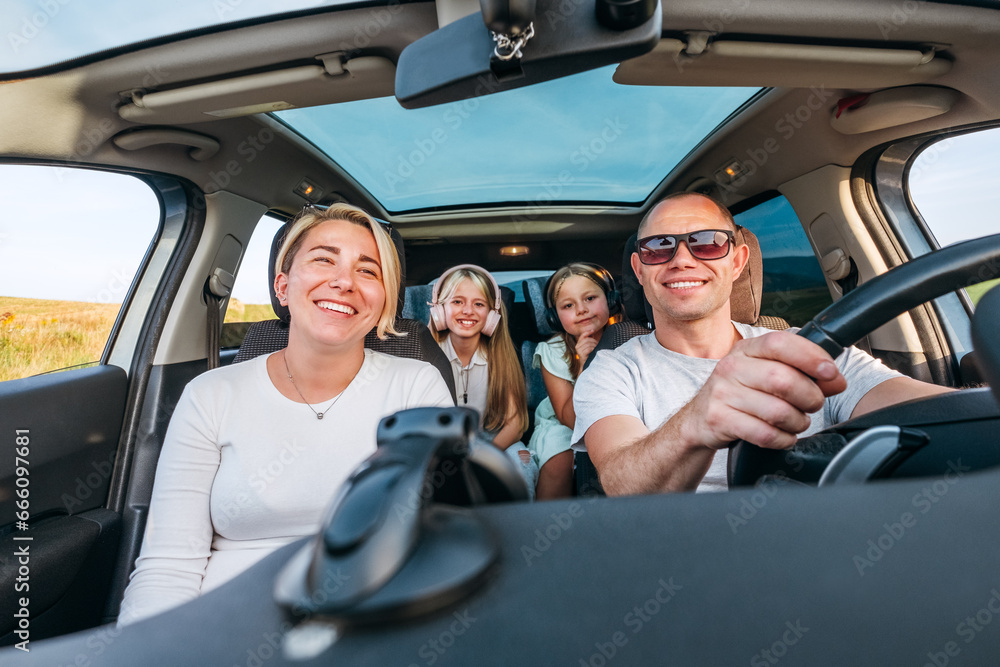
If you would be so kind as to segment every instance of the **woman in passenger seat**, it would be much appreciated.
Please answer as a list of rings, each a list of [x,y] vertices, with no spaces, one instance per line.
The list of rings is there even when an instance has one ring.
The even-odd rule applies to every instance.
[[[335,205],[326,210],[307,207],[291,226],[276,259],[275,294],[291,311],[287,347],[275,353],[207,372],[188,383],[174,411],[159,458],[142,547],[122,603],[119,624],[127,624],[170,609],[224,583],[276,549],[318,530],[324,511],[351,472],[376,449],[376,428],[381,418],[399,410],[421,406],[452,406],[452,396],[438,370],[425,362],[386,355],[363,347],[366,334],[374,328],[381,339],[393,332],[401,272],[399,259],[388,233],[367,213],[351,205]]]
[[[572,496],[573,490],[573,453],[570,448],[575,416],[573,405],[573,390],[575,382],[588,358],[598,343],[610,317],[622,311],[620,301],[611,273],[594,263],[571,263],[555,272],[547,282],[544,292],[547,320],[551,328],[561,333],[537,346],[533,360],[535,367],[540,365],[548,397],[538,405],[535,415],[535,427],[528,447],[540,466],[537,494],[539,500]]]
[[[479,410],[480,425],[493,439],[494,444],[507,452],[519,466],[533,498],[538,469],[530,454],[520,439],[528,425],[527,394],[523,372],[507,326],[507,314],[501,298],[499,287],[490,273],[481,267],[467,264],[453,267],[444,272],[435,284],[432,294],[429,325],[431,332],[451,362],[456,384],[457,404]]]

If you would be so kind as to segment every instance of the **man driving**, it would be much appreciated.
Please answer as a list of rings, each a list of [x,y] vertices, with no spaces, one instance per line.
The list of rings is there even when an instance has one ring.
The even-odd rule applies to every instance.
[[[727,445],[740,438],[766,448],[792,448],[798,437],[810,435],[832,425],[894,403],[950,390],[903,376],[855,347],[848,348],[835,361],[822,348],[790,331],[777,332],[732,321],[730,303],[733,284],[747,265],[750,249],[736,239],[737,226],[727,208],[708,196],[682,192],[661,200],[642,220],[631,265],[653,310],[654,332],[633,338],[616,350],[602,351],[578,380],[573,397],[576,416],[573,443],[584,443],[607,495],[697,490],[726,491]]]

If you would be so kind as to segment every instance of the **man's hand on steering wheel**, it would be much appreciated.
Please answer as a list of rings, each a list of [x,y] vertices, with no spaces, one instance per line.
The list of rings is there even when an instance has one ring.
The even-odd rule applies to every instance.
[[[809,413],[822,409],[825,397],[842,392],[846,387],[846,381],[827,352],[817,345],[793,333],[784,331],[740,341],[718,364],[706,383],[695,397],[683,410],[682,432],[687,442],[698,442],[715,449],[727,447],[734,441],[742,439],[770,449],[786,449],[795,445],[797,434],[810,427]]]

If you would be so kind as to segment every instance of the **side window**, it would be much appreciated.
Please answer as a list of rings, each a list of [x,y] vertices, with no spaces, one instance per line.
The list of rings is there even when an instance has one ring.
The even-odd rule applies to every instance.
[[[159,199],[148,185],[133,176],[74,168],[33,165],[0,165],[0,305],[0,381],[16,379],[53,371],[99,363],[120,309],[161,220]]]
[[[255,322],[267,319],[277,319],[270,302],[270,288],[268,284],[268,266],[271,243],[276,232],[284,222],[270,215],[265,215],[258,222],[241,263],[234,285],[225,316],[220,342],[221,348],[230,348],[239,347],[250,325]]]
[[[791,326],[801,326],[833,302],[824,275],[801,224],[791,205],[784,196],[779,195],[734,216],[737,223],[751,230],[758,238],[761,249],[764,273],[761,314],[783,317]]]
[[[1000,206],[1000,190],[997,186],[997,178],[993,170],[995,157],[1000,151],[1000,127],[947,138],[930,145],[919,154],[911,166],[906,185],[912,201],[938,245],[942,247],[961,241],[998,232],[996,219]],[[993,280],[971,286],[966,290],[974,304],[991,287],[1000,281]]]

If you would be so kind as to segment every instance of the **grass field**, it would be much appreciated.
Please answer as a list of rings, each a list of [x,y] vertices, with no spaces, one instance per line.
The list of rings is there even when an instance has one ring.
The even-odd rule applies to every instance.
[[[235,299],[231,299],[224,322],[228,323],[233,322],[254,322],[269,319],[277,319],[270,304],[246,304]]]
[[[968,287],[966,291],[974,304],[978,304],[979,299],[991,288],[1000,283],[1000,279],[993,280],[987,281]]]
[[[111,304],[0,297],[0,381],[25,377],[54,370],[95,363],[99,360],[121,305]],[[232,299],[225,322],[254,321],[275,317],[270,305],[245,304]]]

